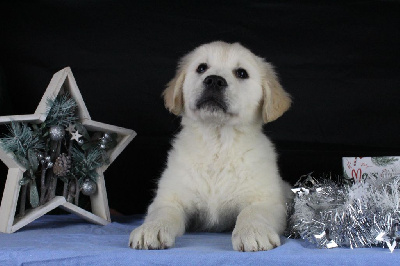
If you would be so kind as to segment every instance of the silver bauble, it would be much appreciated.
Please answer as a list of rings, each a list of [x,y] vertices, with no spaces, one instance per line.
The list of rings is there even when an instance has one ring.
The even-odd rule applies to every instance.
[[[108,133],[104,133],[103,137],[106,139],[111,139],[111,135]]]
[[[80,188],[82,193],[83,194],[89,196],[95,194],[97,190],[97,184],[93,180],[87,179],[81,184]]]
[[[51,126],[49,130],[50,138],[51,140],[58,141],[64,138],[65,134],[65,131],[63,127],[58,125],[56,126]]]

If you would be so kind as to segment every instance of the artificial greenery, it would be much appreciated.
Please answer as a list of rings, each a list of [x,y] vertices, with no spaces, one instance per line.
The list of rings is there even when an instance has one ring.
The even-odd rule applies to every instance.
[[[76,102],[68,93],[60,95],[53,100],[49,99],[47,100],[48,112],[44,125],[48,127],[56,125],[66,127],[71,124],[75,123],[78,119],[77,114],[76,116],[77,104]]]
[[[98,174],[96,171],[97,168],[103,165],[104,161],[102,159],[102,152],[97,148],[90,149],[86,152],[76,147],[73,147],[72,152],[72,158],[75,163],[72,167],[71,171],[71,175],[76,178],[82,182],[84,178],[79,178],[81,177],[88,178],[94,181],[97,181]]]
[[[45,146],[44,140],[34,131],[29,127],[27,123],[12,122],[11,125],[7,125],[8,132],[4,136],[1,140],[1,145],[3,149],[7,152],[13,153],[18,162],[28,170],[30,170],[28,174],[34,175],[33,174],[37,169],[39,165],[39,162],[37,158],[37,152],[44,150]]]

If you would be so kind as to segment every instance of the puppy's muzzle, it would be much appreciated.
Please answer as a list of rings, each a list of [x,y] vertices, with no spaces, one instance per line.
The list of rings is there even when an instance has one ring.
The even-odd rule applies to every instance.
[[[228,84],[224,78],[220,76],[214,75],[210,75],[205,78],[203,82],[204,89],[202,94],[196,105],[197,109],[203,109],[201,108],[208,109],[214,111],[222,110],[223,112],[227,112],[228,107],[224,97],[225,90]]]

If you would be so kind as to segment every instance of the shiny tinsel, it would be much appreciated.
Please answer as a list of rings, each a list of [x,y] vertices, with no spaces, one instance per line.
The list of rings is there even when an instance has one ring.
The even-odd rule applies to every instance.
[[[392,252],[400,240],[398,228],[400,219],[400,187],[400,176],[380,178],[372,176],[362,181],[352,184],[343,179],[338,182],[328,178],[317,179],[309,175],[301,178],[292,190],[296,194],[293,204],[290,208],[289,232],[290,236],[298,236],[311,242],[322,248],[330,248],[338,246],[355,248],[368,247],[379,244],[389,247]]]

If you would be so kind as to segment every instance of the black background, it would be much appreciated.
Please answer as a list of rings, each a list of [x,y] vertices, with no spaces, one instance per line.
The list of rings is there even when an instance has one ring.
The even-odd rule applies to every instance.
[[[274,64],[284,87],[293,96],[294,104],[284,116],[264,127],[266,134],[276,143],[282,177],[293,183],[302,175],[313,171],[318,175],[324,173],[341,174],[341,156],[400,155],[400,52],[400,4],[396,1],[225,1],[111,1],[45,0],[39,1],[3,1],[0,5],[0,64],[1,70],[0,115],[33,113],[54,73],[67,66],[71,67],[87,107],[93,120],[133,129],[139,134],[106,172],[106,182],[110,207],[125,214],[143,213],[152,197],[156,182],[164,167],[170,140],[179,129],[179,119],[165,111],[161,94],[167,82],[173,77],[178,59],[198,45],[215,40],[239,42]],[[4,186],[6,171],[2,165],[0,189]]]

